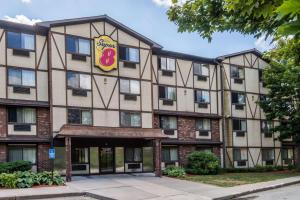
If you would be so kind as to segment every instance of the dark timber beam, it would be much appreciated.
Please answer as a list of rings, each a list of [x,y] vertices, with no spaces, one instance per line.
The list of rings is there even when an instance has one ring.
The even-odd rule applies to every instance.
[[[71,137],[65,137],[65,143],[66,159],[66,181],[69,182],[71,181],[72,171],[71,155]]]
[[[155,139],[155,176],[160,177],[162,176],[161,165],[161,140],[159,139]]]

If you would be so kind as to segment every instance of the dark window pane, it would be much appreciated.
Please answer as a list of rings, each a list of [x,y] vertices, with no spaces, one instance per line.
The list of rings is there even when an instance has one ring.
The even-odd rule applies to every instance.
[[[162,99],[166,98],[165,89],[165,87],[161,86],[159,86],[159,98],[163,98]]]
[[[71,53],[78,53],[78,44],[76,40],[74,37],[67,36],[66,40],[67,44],[66,43],[67,49],[67,51]],[[77,43],[77,45],[75,44]]]
[[[81,119],[80,121],[81,111],[78,109],[69,109],[68,112],[68,123],[73,124],[80,124],[80,123]]]
[[[9,156],[8,157],[8,161],[11,162],[23,160],[23,157],[22,148],[9,148],[8,152]]]
[[[22,71],[18,69],[13,68],[9,68],[8,71],[8,80],[9,84],[14,85],[21,85],[22,83]]]
[[[233,119],[232,121],[233,123],[233,130],[240,130],[240,120]]]
[[[17,112],[16,108],[9,108],[8,111],[8,122],[12,122],[16,123],[17,121]]]
[[[134,149],[132,148],[126,148],[125,151],[125,158],[126,162],[130,162],[134,161]]]
[[[168,148],[162,148],[162,161],[167,162],[171,161],[170,160],[170,149]]]
[[[21,47],[21,35],[20,33],[8,32],[7,34],[7,38],[8,48],[16,48],[20,49]]]
[[[127,56],[128,52],[126,47],[121,47],[120,45],[119,50],[119,59],[122,60],[127,60],[128,58],[128,54]]]
[[[232,103],[238,103],[238,93],[232,93],[231,97],[232,99]]]
[[[121,125],[124,126],[130,126],[131,122],[131,118],[130,114],[125,112],[121,112]]]

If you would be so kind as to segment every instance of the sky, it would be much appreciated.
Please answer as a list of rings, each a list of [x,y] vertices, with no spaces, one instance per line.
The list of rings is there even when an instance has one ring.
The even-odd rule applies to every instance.
[[[2,19],[29,24],[33,24],[40,21],[54,20],[83,17],[94,16],[106,14],[111,17],[163,46],[165,50],[173,51],[206,57],[215,57],[248,49],[256,48],[262,52],[270,48],[269,41],[265,41],[262,37],[257,39],[250,35],[245,36],[238,33],[215,33],[210,44],[206,39],[202,39],[197,33],[177,33],[177,27],[174,23],[169,21],[166,12],[168,8],[171,4],[171,0],[1,0],[0,15],[0,19]]]

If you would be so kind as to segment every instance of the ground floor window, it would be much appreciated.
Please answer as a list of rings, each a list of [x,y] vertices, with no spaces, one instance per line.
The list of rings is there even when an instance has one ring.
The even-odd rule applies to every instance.
[[[141,162],[142,160],[142,149],[140,148],[126,148],[125,151],[125,161],[128,162]]]
[[[166,163],[170,163],[178,161],[178,151],[177,147],[163,147],[162,150],[162,161]]]
[[[8,161],[11,162],[22,160],[26,161],[30,161],[31,163],[35,165],[36,163],[36,147],[34,146],[9,146],[8,149]]]
[[[274,154],[274,150],[272,149],[262,149],[262,160],[266,162],[266,165],[273,165],[273,162],[275,158]]]

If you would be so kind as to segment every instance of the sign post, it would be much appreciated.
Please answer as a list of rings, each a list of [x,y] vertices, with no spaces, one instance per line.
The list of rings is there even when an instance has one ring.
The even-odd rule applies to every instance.
[[[51,160],[52,166],[52,183],[53,181],[53,176],[54,164],[55,154],[55,150],[52,146],[49,150],[48,155],[49,153],[49,159]]]

